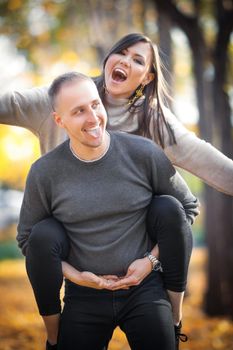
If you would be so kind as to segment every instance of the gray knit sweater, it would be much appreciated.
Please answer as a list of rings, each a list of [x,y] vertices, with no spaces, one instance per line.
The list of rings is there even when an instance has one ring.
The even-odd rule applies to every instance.
[[[136,259],[142,257],[152,246],[146,233],[145,222],[146,211],[153,194],[166,194],[174,196],[183,204],[188,219],[191,223],[198,212],[196,199],[191,193],[186,184],[173,167],[159,147],[145,138],[119,132],[111,134],[111,141],[109,150],[101,159],[88,163],[79,160],[71,153],[68,140],[33,164],[29,173],[21,211],[17,239],[20,247],[25,254],[29,236],[33,225],[43,219],[52,215],[64,225],[71,243],[70,254],[68,260],[70,264],[79,270],[85,270],[100,274],[111,274],[124,275],[130,263]]]
[[[222,192],[233,195],[233,161],[225,156],[215,148],[208,143],[200,139],[193,133],[186,129],[168,109],[165,109],[165,116],[174,131],[177,142],[177,144],[171,145],[167,142],[166,131],[165,129],[165,146],[164,150],[167,156],[174,165],[184,169],[197,176],[211,186]],[[24,127],[30,130],[39,138],[42,155],[51,150],[64,141],[67,137],[63,129],[59,128],[54,122],[51,116],[51,107],[47,92],[47,87],[30,89],[19,92],[10,92],[0,97],[0,123]],[[109,119],[108,126],[109,130],[120,130],[128,132],[134,132],[137,128],[138,122],[138,118],[137,114],[132,115],[127,110],[127,100],[123,99],[113,99],[106,95],[105,106],[107,110]],[[154,117],[156,120],[156,113]]]

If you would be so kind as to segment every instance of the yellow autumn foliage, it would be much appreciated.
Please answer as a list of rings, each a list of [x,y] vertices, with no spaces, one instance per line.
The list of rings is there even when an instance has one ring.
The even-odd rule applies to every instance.
[[[39,144],[36,138],[33,134],[26,130],[22,128],[17,127],[13,127],[1,125],[0,128],[0,182],[8,186],[19,189],[23,189],[25,182],[26,177],[28,173],[30,166],[40,155]]]
[[[18,8],[22,7],[23,3],[22,0],[9,0],[8,3],[8,8],[10,11],[14,11],[20,9]]]
[[[42,322],[39,316],[30,285],[26,276],[24,260],[0,261],[0,345],[0,350],[44,350],[45,339],[46,337]],[[202,310],[202,303],[206,285],[205,268],[207,257],[206,251],[200,248],[196,248],[192,257],[189,276],[188,293],[184,303],[183,326],[183,332],[188,335],[189,339],[188,343],[181,343],[180,350],[233,350],[233,321],[223,318],[208,318]],[[109,350],[130,350],[125,335],[117,328],[109,345]]]

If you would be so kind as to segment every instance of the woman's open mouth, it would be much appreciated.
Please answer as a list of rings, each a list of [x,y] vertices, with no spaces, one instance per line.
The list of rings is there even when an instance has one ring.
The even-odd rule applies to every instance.
[[[115,68],[112,73],[112,79],[117,82],[122,82],[126,80],[127,79],[127,75],[126,72],[119,68]]]

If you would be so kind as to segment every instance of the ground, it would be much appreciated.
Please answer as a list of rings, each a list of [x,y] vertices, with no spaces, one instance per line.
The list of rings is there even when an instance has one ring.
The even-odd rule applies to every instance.
[[[9,260],[0,262],[0,350],[44,350],[45,335],[42,323],[37,311],[30,285],[27,279],[23,260]],[[208,318],[204,313],[201,308],[206,283],[205,274],[206,251],[203,249],[195,249],[192,258],[189,277],[188,290],[188,294],[185,299],[183,323],[184,323],[183,330],[189,337],[189,342],[181,344],[181,350],[233,350],[233,322],[224,318]],[[108,350],[129,350],[125,336],[119,329],[116,329]]]

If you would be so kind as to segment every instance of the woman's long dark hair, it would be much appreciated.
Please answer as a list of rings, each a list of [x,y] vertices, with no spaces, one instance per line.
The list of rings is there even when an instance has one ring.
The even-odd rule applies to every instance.
[[[133,103],[129,107],[130,114],[137,112],[139,115],[139,120],[138,129],[136,133],[146,137],[152,139],[151,126],[157,142],[159,144],[164,148],[164,126],[169,134],[169,143],[172,144],[177,143],[172,129],[166,120],[163,111],[168,95],[166,91],[166,86],[162,71],[162,64],[159,56],[157,47],[153,45],[150,39],[144,35],[139,33],[131,33],[120,39],[110,50],[103,62],[103,71],[101,75],[94,79],[95,82],[102,100],[104,102],[105,89],[104,91],[105,83],[104,68],[109,57],[114,53],[118,53],[139,42],[149,43],[151,49],[152,55],[151,72],[154,73],[155,77],[150,83],[145,86],[143,92],[145,96],[141,104],[137,103],[138,98],[135,98]],[[154,119],[155,109],[157,113],[157,118]],[[131,100],[135,95],[135,91],[130,98]]]

